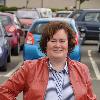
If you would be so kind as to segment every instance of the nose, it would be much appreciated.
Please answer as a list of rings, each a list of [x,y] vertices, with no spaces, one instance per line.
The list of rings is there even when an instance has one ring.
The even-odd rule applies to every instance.
[[[61,44],[60,41],[57,41],[55,45],[58,47],[62,45]]]

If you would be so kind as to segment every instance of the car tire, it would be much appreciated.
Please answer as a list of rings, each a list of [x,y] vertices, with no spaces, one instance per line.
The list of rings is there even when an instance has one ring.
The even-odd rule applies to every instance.
[[[100,44],[98,47],[98,51],[100,54]]]
[[[18,56],[20,51],[20,47],[19,42],[18,44],[15,48],[14,51],[14,55]]]
[[[11,62],[11,53],[9,53],[7,60],[7,62]]]
[[[84,45],[85,41],[85,38],[83,37],[81,44]]]
[[[7,59],[6,59],[5,63],[1,68],[0,66],[0,71],[4,71],[3,72],[7,71]]]
[[[7,66],[5,65],[1,67],[0,70],[1,71],[5,72],[6,70],[7,72]]]

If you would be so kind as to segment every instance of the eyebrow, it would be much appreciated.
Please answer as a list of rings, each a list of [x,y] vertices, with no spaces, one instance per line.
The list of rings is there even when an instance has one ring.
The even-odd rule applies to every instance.
[[[52,38],[50,39],[52,40],[56,40],[58,39]],[[67,40],[65,39],[61,39],[63,38],[59,39],[60,40]]]

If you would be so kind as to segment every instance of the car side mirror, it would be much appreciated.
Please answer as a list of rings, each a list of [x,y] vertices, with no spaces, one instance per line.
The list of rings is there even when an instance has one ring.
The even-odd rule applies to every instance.
[[[8,33],[4,36],[7,37],[12,37],[13,35],[9,33]]]

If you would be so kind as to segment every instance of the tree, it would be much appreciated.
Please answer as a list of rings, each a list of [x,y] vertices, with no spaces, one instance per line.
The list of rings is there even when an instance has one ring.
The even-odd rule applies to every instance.
[[[75,0],[78,1],[80,2],[81,5],[84,1],[88,1],[86,0]]]
[[[80,0],[80,4],[81,4],[85,1],[87,0]]]

